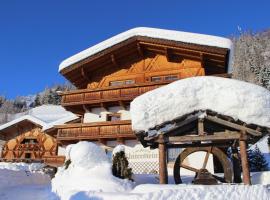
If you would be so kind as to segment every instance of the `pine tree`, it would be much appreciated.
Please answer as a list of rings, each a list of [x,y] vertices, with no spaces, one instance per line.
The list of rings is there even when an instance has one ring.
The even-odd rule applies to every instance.
[[[257,145],[255,145],[255,149],[250,149],[248,150],[248,154],[250,169],[251,172],[263,171],[267,171],[268,169],[268,164],[266,160],[260,150]]]
[[[41,104],[41,99],[40,94],[37,94],[35,99],[34,102],[34,107],[40,106]]]
[[[119,178],[124,179],[133,180],[132,177],[132,169],[128,167],[129,163],[125,155],[125,152],[123,151],[119,151],[121,152],[117,152],[113,157],[113,162],[112,171],[113,175]]]

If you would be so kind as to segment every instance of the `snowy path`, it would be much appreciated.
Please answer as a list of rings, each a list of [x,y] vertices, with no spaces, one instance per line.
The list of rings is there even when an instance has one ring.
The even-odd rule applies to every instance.
[[[40,185],[36,186],[36,185],[17,186],[5,188],[0,188],[0,199],[3,200],[57,200],[56,196],[52,193],[51,192],[51,188],[50,184],[48,185]]]

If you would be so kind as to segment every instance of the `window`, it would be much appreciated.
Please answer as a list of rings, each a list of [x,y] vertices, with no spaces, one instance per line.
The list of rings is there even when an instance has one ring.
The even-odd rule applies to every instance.
[[[154,82],[158,82],[162,80],[162,78],[158,76],[154,77],[151,77],[151,81]]]
[[[111,114],[107,114],[107,119],[105,120],[110,121],[120,121],[121,119],[121,114],[119,113],[109,113]]]
[[[25,157],[26,159],[30,159],[31,157],[31,153],[25,153]]]
[[[125,83],[122,81],[111,81],[109,85],[112,86],[117,86],[122,85]]]
[[[151,77],[151,81],[154,82],[169,81],[173,81],[178,79],[178,76],[176,75],[168,75],[164,76],[155,76]]]
[[[125,84],[127,85],[136,83],[135,82],[135,80],[125,80]]]
[[[37,143],[37,139],[33,139],[25,138],[22,142],[22,144],[36,144]]]
[[[108,84],[111,86],[115,86],[126,85],[134,84],[135,82],[135,80],[124,80],[122,81],[112,81]]]
[[[170,76],[165,76],[164,79],[166,81],[177,80],[178,78],[178,76],[176,75],[168,75]]]

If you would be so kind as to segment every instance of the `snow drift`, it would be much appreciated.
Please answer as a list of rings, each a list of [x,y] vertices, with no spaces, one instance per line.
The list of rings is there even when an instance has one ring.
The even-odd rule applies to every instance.
[[[216,77],[205,76],[203,77],[194,77],[180,80],[146,93],[134,99],[131,103],[130,112],[131,112],[132,126],[133,130],[138,131],[147,131],[152,128],[163,123],[192,112],[202,110],[211,110],[224,115],[233,117],[236,121],[238,119],[247,123],[256,124],[262,126],[270,127],[270,92],[265,88],[249,83],[231,79]]]
[[[128,191],[132,189],[132,184],[127,180],[118,179],[112,175],[111,168],[111,164],[108,159],[103,149],[93,143],[83,141],[69,147],[68,146],[69,151],[68,151],[66,156],[71,159],[71,163],[66,170],[65,167],[59,168],[57,173],[52,181],[52,190],[59,196],[63,199],[68,199],[72,196],[79,192],[85,191],[112,192],[123,192]]]
[[[13,187],[15,186],[36,185],[42,185],[49,184],[50,182],[50,177],[42,172],[41,169],[45,166],[42,164],[34,163],[30,164],[22,163],[9,163],[1,162],[0,165],[0,191],[2,190],[1,188]]]

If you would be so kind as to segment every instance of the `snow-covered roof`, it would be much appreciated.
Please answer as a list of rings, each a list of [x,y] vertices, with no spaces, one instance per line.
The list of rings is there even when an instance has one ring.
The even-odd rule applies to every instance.
[[[51,128],[55,125],[61,125],[67,122],[77,119],[78,117],[74,114],[70,112],[65,110],[62,106],[52,105],[43,105],[32,109],[25,113],[25,115],[19,117],[7,123],[0,126],[0,130],[3,130],[20,122],[27,120],[32,122],[41,126],[43,131],[47,130]]]
[[[180,80],[146,93],[134,99],[131,103],[130,109],[132,122],[132,127],[136,132],[143,131],[147,131],[156,126],[193,112],[201,110],[211,110],[223,115],[230,116],[236,120],[238,119],[248,124],[255,124],[261,126],[270,127],[270,92],[265,88],[249,83],[231,79],[216,77],[205,76],[203,77],[194,77]]]
[[[172,30],[158,29],[156,28],[138,27],[119,34],[93,46],[66,59],[60,63],[59,67],[59,71],[60,71],[84,59],[104,50],[126,40],[135,36],[141,36],[153,38],[157,39],[161,39],[188,43],[208,46],[224,48],[228,49],[232,49],[232,43],[229,39],[221,37],[202,34],[192,33]]]

